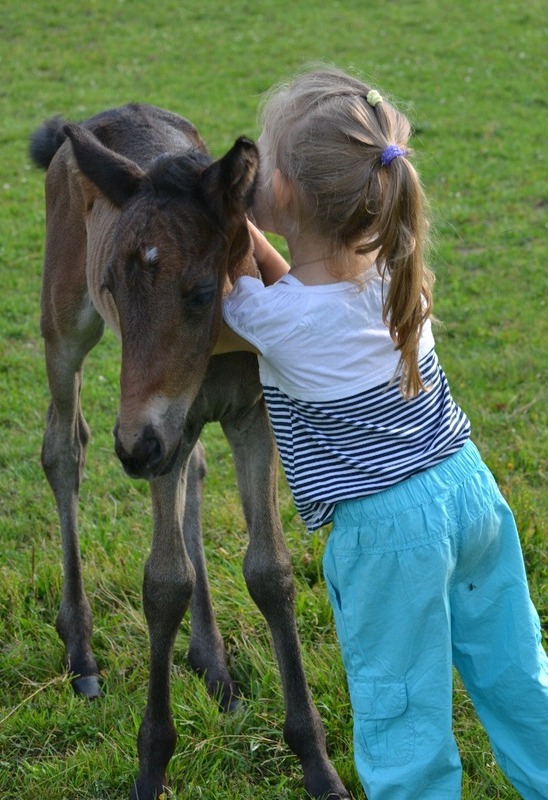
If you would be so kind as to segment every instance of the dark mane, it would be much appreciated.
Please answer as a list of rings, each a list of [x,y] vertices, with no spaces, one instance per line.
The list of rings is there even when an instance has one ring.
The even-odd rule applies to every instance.
[[[84,123],[105,146],[134,160],[145,169],[158,157],[166,152],[176,153],[186,148],[207,150],[205,145],[194,126],[186,119],[156,107],[144,104],[128,104],[128,105],[101,112]]]
[[[212,163],[211,157],[207,154],[198,150],[190,150],[176,155],[164,154],[156,159],[149,170],[147,177],[154,190],[171,195],[185,196],[197,194],[196,190],[199,183],[199,179],[205,168]]]

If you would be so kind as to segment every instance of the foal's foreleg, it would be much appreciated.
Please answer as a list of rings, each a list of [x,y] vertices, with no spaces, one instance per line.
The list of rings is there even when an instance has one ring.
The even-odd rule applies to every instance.
[[[190,608],[191,618],[191,634],[188,658],[190,664],[194,671],[203,676],[209,693],[217,698],[222,709],[226,711],[234,709],[238,705],[239,692],[227,669],[225,646],[216,621],[211,600],[203,542],[201,519],[203,488],[202,484],[206,473],[206,464],[204,448],[198,440],[192,454],[188,468],[184,525],[184,537],[187,550],[195,570],[196,580]]]
[[[284,728],[284,739],[302,762],[306,790],[313,798],[350,798],[348,793],[327,756],[324,728],[317,710],[313,703],[304,673],[294,612],[294,584],[290,558],[282,533],[277,504],[277,454],[262,401],[249,415],[247,421],[235,425],[225,424],[224,428],[233,450],[238,478],[250,539],[244,562],[244,574],[251,596],[263,614],[269,626],[280,670],[284,694],[286,716]]]
[[[145,566],[143,589],[143,601],[150,639],[150,666],[147,704],[138,737],[139,771],[131,796],[133,800],[153,800],[161,795],[166,784],[166,769],[175,749],[176,733],[170,707],[170,676],[175,638],[182,618],[189,605],[194,585],[194,570],[184,547],[182,528],[186,482],[186,465],[182,468],[181,463],[169,473],[150,482],[154,516],[154,526],[151,552]]]
[[[73,685],[76,692],[92,698],[99,694],[98,668],[91,649],[92,615],[84,589],[78,537],[78,500],[89,430],[81,412],[80,399],[84,356],[100,337],[103,325],[98,321],[85,338],[70,341],[46,340],[46,361],[51,397],[42,449],[42,465],[56,500],[61,530],[64,570],[63,597],[56,624],[58,632],[65,644],[67,669],[74,675]]]

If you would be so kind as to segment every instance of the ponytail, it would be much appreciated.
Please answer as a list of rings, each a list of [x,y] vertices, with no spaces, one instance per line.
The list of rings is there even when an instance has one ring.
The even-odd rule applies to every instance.
[[[399,158],[384,171],[388,171],[383,201],[378,220],[380,249],[378,260],[389,288],[384,300],[383,319],[400,354],[401,389],[404,396],[411,398],[426,388],[423,383],[418,365],[420,340],[423,326],[432,313],[432,291],[434,275],[424,264],[427,236],[427,225],[424,194],[417,174],[412,165],[404,158]]]
[[[398,369],[402,394],[409,399],[425,389],[418,364],[421,333],[424,325],[431,315],[434,275],[425,264],[428,230],[425,195],[418,175],[408,158],[412,154],[406,145],[409,134],[409,124],[405,117],[383,102],[379,95],[375,107],[375,114],[384,142],[372,165],[364,192],[369,242],[366,247],[358,247],[357,252],[363,252],[378,249],[377,263],[388,288],[383,304],[383,320],[388,327],[400,357]]]

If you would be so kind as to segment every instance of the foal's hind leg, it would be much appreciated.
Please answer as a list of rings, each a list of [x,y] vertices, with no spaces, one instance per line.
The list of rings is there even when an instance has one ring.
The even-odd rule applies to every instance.
[[[92,698],[99,694],[98,668],[90,646],[92,627],[92,616],[83,585],[78,533],[78,498],[89,431],[80,409],[83,362],[86,354],[100,338],[103,329],[102,320],[89,308],[86,327],[74,332],[71,337],[47,336],[45,340],[46,362],[51,397],[42,449],[42,465],[56,500],[61,529],[64,569],[63,597],[57,621],[57,630],[65,644],[67,669],[74,675],[73,685],[76,692]]]
[[[195,570],[196,582],[190,607],[191,621],[191,636],[188,657],[191,667],[199,674],[204,676],[209,693],[217,698],[222,709],[226,711],[234,709],[238,703],[239,691],[227,670],[225,646],[217,625],[212,606],[203,543],[201,520],[202,492],[202,483],[206,473],[205,451],[201,443],[197,442],[190,459],[187,480],[186,498],[184,522],[184,537],[187,550]]]
[[[263,400],[249,414],[246,420],[236,423],[224,422],[223,427],[232,447],[250,540],[244,563],[244,574],[250,593],[269,625],[280,670],[284,693],[286,717],[283,737],[302,762],[305,788],[312,797],[338,799],[350,797],[327,756],[324,728],[309,691],[302,664],[299,641],[294,614],[294,586],[289,554],[282,533],[277,504],[277,456]]]

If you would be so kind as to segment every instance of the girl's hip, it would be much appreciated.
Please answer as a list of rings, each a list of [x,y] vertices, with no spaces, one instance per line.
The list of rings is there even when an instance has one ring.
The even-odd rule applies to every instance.
[[[493,477],[473,443],[469,440],[460,450],[437,465],[381,492],[363,497],[339,502],[335,508],[332,536],[335,549],[358,549],[362,552],[379,552],[405,549],[438,541],[466,528],[494,509],[509,511],[507,504],[500,493]]]

